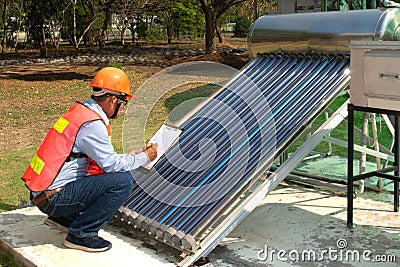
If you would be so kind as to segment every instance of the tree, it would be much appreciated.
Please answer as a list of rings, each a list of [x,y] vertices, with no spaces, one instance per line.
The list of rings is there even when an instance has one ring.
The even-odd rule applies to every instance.
[[[2,43],[2,52],[3,54],[6,48],[7,32],[7,13],[8,5],[7,0],[4,0],[3,3],[3,30],[4,28]]]
[[[8,16],[7,30],[9,31],[7,41],[13,49],[16,49],[18,44],[20,33],[23,30],[27,30],[23,28],[26,22],[26,7],[25,0],[11,0],[9,8],[9,12],[10,16]]]
[[[101,49],[104,49],[105,47],[105,43],[107,27],[109,26],[112,18],[113,7],[116,1],[117,0],[107,0],[109,1],[100,0],[99,3],[100,3],[101,11],[104,12],[105,15],[102,28],[101,31],[99,44]]]
[[[29,2],[28,3],[28,14],[27,19],[28,17],[30,31],[32,39],[37,42],[38,46],[40,49],[40,57],[47,57],[47,49],[45,31],[45,22],[47,14],[46,9],[47,1],[34,0]]]
[[[133,10],[133,2],[129,0],[121,0],[123,1],[118,1],[118,2],[115,7],[115,18],[113,22],[120,34],[121,42],[122,46],[126,45],[125,44],[125,33],[129,25],[129,23],[130,11]]]
[[[77,50],[85,37],[91,43],[91,38],[100,39],[100,32],[95,30],[90,30],[96,22],[99,21],[103,14],[98,10],[100,9],[98,5],[96,0],[82,0],[78,2],[77,0],[69,0],[72,5],[72,12],[69,16],[67,25],[67,29],[73,29],[68,31],[67,32],[71,41]]]
[[[205,44],[205,53],[208,54],[214,52],[216,49],[215,36],[217,28],[217,22],[218,18],[222,15],[231,7],[238,4],[243,2],[247,0],[200,0],[201,5],[204,13],[206,23]]]
[[[70,3],[61,11],[60,16],[61,17],[56,16],[59,14],[54,14],[54,16],[49,22],[49,28],[50,38],[53,44],[58,50],[61,38],[61,32],[64,22],[65,18],[65,14],[71,3]]]
[[[2,21],[3,27],[2,42],[1,40],[2,46],[2,53],[5,53],[6,48],[9,44],[14,48],[16,47],[18,34],[22,26],[22,24],[25,20],[24,16],[25,16],[23,0],[1,0],[2,4]]]
[[[250,30],[251,22],[250,20],[244,17],[238,17],[236,21],[236,23],[234,27],[234,37],[243,38],[243,37],[247,37],[249,30]]]
[[[124,45],[124,33],[127,28],[131,31],[132,37],[132,44],[136,43],[135,42],[135,35],[140,24],[148,20],[148,17],[155,17],[149,14],[155,14],[158,7],[164,1],[158,0],[138,0],[134,1],[130,0],[120,0],[114,7],[115,21],[117,28],[120,31],[122,44]]]
[[[28,26],[32,35],[33,40],[37,42],[40,49],[40,57],[47,57],[47,51],[46,36],[49,32],[49,26],[54,19],[58,25],[59,23],[66,5],[66,1],[62,0],[55,0],[51,1],[41,0],[32,0],[27,2],[28,6],[27,11]]]
[[[161,16],[161,20],[166,30],[167,39],[167,43],[170,44],[172,43],[172,39],[174,31],[174,22],[176,19],[180,14],[181,9],[185,8],[184,7],[183,1],[177,0],[166,0],[165,2],[164,0],[162,6],[159,7],[159,12],[158,12]]]
[[[167,0],[162,2],[162,4],[158,6],[160,18],[164,27],[165,27],[167,35],[167,42],[169,45],[172,41],[173,35],[175,34],[179,36],[179,29],[186,29],[190,28],[193,24],[193,20],[196,16],[199,10],[199,5],[197,0]]]

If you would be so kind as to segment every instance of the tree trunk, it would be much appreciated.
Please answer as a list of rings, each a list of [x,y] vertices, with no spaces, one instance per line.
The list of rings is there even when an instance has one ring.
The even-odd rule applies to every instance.
[[[45,58],[43,57],[47,57],[47,51],[46,40],[44,24],[42,24],[41,29],[41,34],[40,32],[41,40],[40,53],[40,57]]]
[[[170,44],[172,43],[172,36],[171,31],[168,26],[167,31],[167,43]]]
[[[132,35],[131,39],[132,43],[132,48],[135,44],[135,34],[136,30],[134,24],[133,26],[133,22],[129,28],[131,32],[131,37]]]
[[[224,43],[224,38],[222,33],[221,28],[216,21],[216,27],[215,25],[216,30],[217,38],[218,36],[219,43],[222,43],[220,44]]]
[[[2,54],[4,54],[6,49],[7,43],[7,0],[4,0],[3,9],[3,30],[4,28],[2,43]]]
[[[80,48],[79,47],[79,44],[78,44],[76,28],[77,27],[76,20],[76,0],[73,3],[73,40],[75,48],[76,49]]]
[[[103,25],[101,32],[100,37],[99,43],[100,49],[104,49],[105,48],[105,44],[107,28],[111,20],[112,15],[112,11],[111,7],[109,8],[107,8],[107,9]]]
[[[216,30],[215,25],[215,16],[212,11],[210,11],[205,14],[206,25],[205,30],[205,53],[208,54],[212,53],[216,50],[215,35]]]
[[[125,46],[125,42],[124,41],[126,28],[124,26],[121,31],[121,43],[123,48]]]
[[[168,22],[167,25],[167,43],[170,44],[172,43],[173,29],[172,23]]]
[[[209,3],[205,0],[200,0],[205,17],[206,26],[205,29],[205,54],[209,54],[215,51],[216,49],[215,37],[216,27],[215,28],[216,22],[216,16],[215,12]]]

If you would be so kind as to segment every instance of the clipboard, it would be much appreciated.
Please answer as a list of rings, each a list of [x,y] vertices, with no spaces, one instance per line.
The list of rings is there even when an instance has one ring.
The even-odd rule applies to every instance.
[[[137,169],[143,172],[148,173],[157,162],[175,142],[178,138],[182,130],[174,126],[166,125],[168,124],[163,124],[155,134],[150,140],[149,143],[156,143],[158,144],[157,153],[157,158],[152,161],[145,164]]]

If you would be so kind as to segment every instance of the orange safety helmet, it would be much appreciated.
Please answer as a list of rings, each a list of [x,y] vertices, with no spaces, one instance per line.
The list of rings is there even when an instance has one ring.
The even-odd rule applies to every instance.
[[[100,88],[125,94],[127,98],[131,98],[134,96],[130,92],[130,81],[128,77],[125,72],[120,69],[113,67],[106,67],[97,72],[97,73],[89,85],[90,86],[96,88]]]

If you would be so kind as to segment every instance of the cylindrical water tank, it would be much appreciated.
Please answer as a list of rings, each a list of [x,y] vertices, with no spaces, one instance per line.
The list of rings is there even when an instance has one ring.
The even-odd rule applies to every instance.
[[[396,8],[389,9],[377,9],[345,11],[323,12],[290,14],[276,15],[265,15],[256,20],[252,26],[249,35],[249,52],[251,57],[255,57],[258,53],[281,52],[286,52],[323,51],[328,52],[343,51],[350,52],[350,42],[353,40],[370,40],[395,41],[400,40],[400,33],[399,29],[400,21],[400,9]]]

